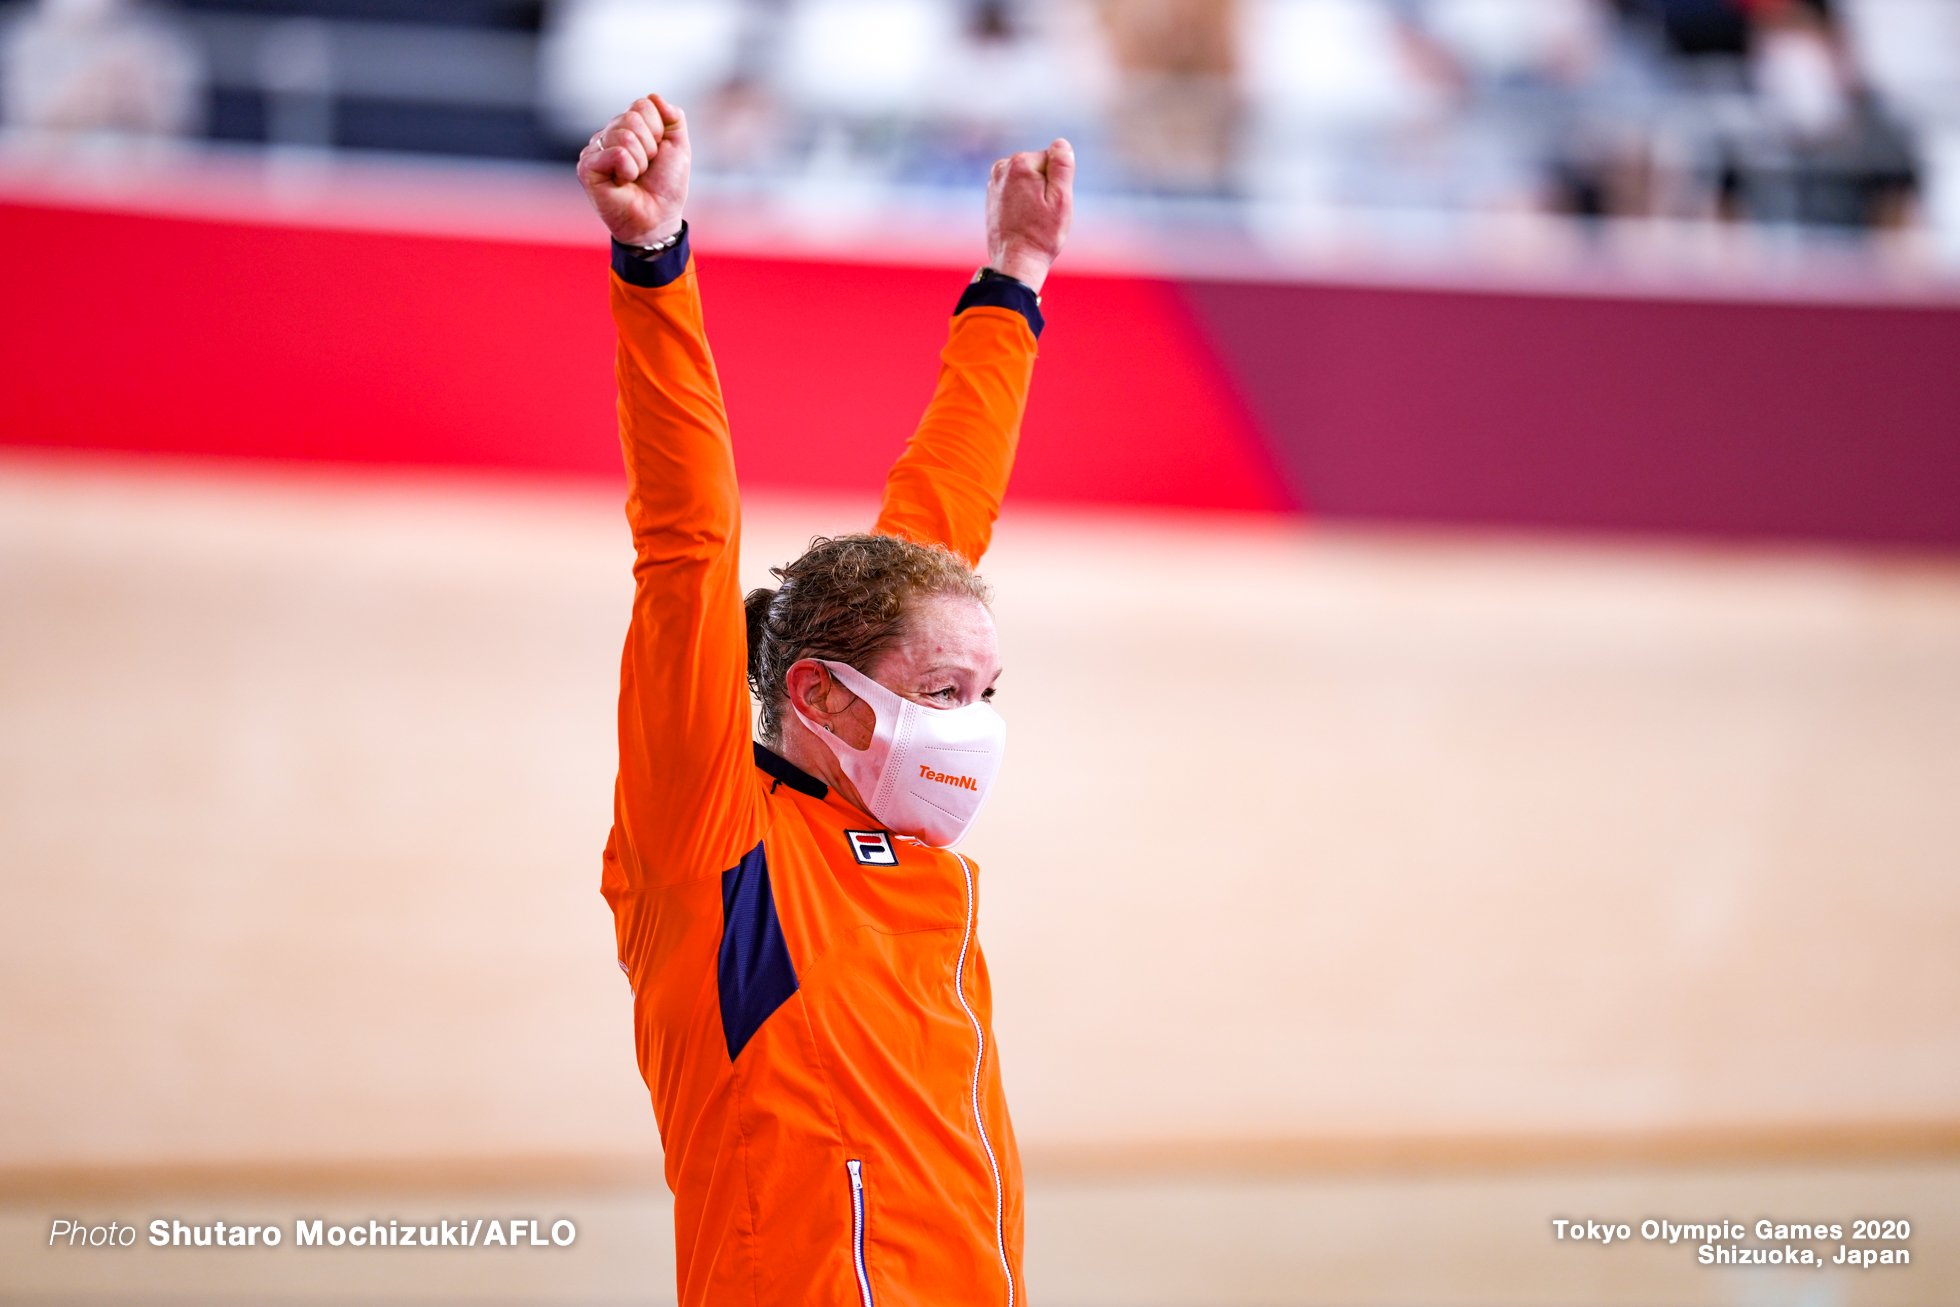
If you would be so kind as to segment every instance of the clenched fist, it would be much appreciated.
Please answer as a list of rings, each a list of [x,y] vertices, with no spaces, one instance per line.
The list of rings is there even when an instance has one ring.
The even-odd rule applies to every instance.
[[[1045,151],[1017,153],[992,165],[987,198],[988,249],[991,267],[1039,290],[1053,261],[1060,253],[1072,222],[1075,157],[1069,141],[1057,138]]]
[[[597,212],[615,239],[624,244],[643,246],[666,239],[680,230],[691,168],[691,154],[684,113],[655,94],[639,99],[592,137],[578,159],[578,176]]]

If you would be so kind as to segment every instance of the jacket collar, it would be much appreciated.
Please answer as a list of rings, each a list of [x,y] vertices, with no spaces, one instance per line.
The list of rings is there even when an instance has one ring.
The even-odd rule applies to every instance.
[[[761,744],[753,743],[754,759],[756,766],[790,788],[819,800],[827,799],[829,787]]]

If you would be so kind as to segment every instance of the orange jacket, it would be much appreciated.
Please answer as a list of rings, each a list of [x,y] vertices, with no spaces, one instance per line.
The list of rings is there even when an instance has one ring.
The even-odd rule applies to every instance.
[[[743,608],[738,580],[739,507],[732,451],[715,369],[704,335],[697,279],[684,244],[654,260],[616,248],[611,293],[619,340],[616,371],[637,587],[622,664],[615,821],[604,857],[602,890],[615,915],[619,958],[634,990],[638,1058],[657,1113],[674,1207],[681,1304],[1012,1306],[1021,1296],[1022,1192],[1018,1152],[1000,1084],[985,963],[975,937],[977,869],[969,858],[896,837],[814,779],[752,741]],[[974,562],[984,552],[1009,473],[1041,322],[1031,294],[1014,283],[971,286],[954,317],[934,400],[889,478],[876,530],[949,545]]]

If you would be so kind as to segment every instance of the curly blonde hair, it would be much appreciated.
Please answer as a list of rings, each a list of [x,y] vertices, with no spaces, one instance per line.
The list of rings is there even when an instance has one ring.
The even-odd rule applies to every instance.
[[[902,640],[919,597],[957,594],[989,604],[991,590],[962,558],[947,548],[885,535],[850,534],[815,538],[802,556],[784,567],[770,569],[780,588],[757,588],[745,598],[749,683],[759,706],[759,733],[765,744],[779,744],[787,701],[786,672],[798,660],[812,658],[841,662],[867,674],[875,657]]]

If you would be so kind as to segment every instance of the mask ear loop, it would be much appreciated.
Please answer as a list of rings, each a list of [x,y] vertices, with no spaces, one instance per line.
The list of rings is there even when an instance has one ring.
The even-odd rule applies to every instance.
[[[872,741],[864,752],[876,751],[881,739],[885,745],[874,787],[863,796],[874,814],[887,807],[897,790],[903,768],[893,765],[908,758],[916,726],[915,715],[929,711],[909,701],[865,672],[843,662],[832,664],[826,659],[827,668],[836,680],[869,708],[874,720]]]
[[[791,710],[804,725],[814,733],[820,731],[830,737],[827,742],[840,759],[844,756],[842,751],[858,754],[867,753],[868,749],[857,749],[842,740],[828,722],[819,723],[804,715],[793,699],[789,702]],[[834,686],[852,697],[854,702],[869,702],[864,696],[851,689],[841,678],[837,677],[825,658],[812,658],[821,667],[825,686]],[[874,726],[879,719],[875,707],[873,707]],[[845,709],[840,709],[826,714],[833,717]]]
[[[813,659],[822,670],[825,686],[838,688],[851,697],[854,703],[863,698],[843,683],[830,668],[826,660]],[[822,727],[826,732],[834,736],[836,731],[827,721]],[[849,705],[842,709],[830,710],[830,714],[833,718],[837,713],[847,710]],[[830,697],[826,694],[826,700]]]

